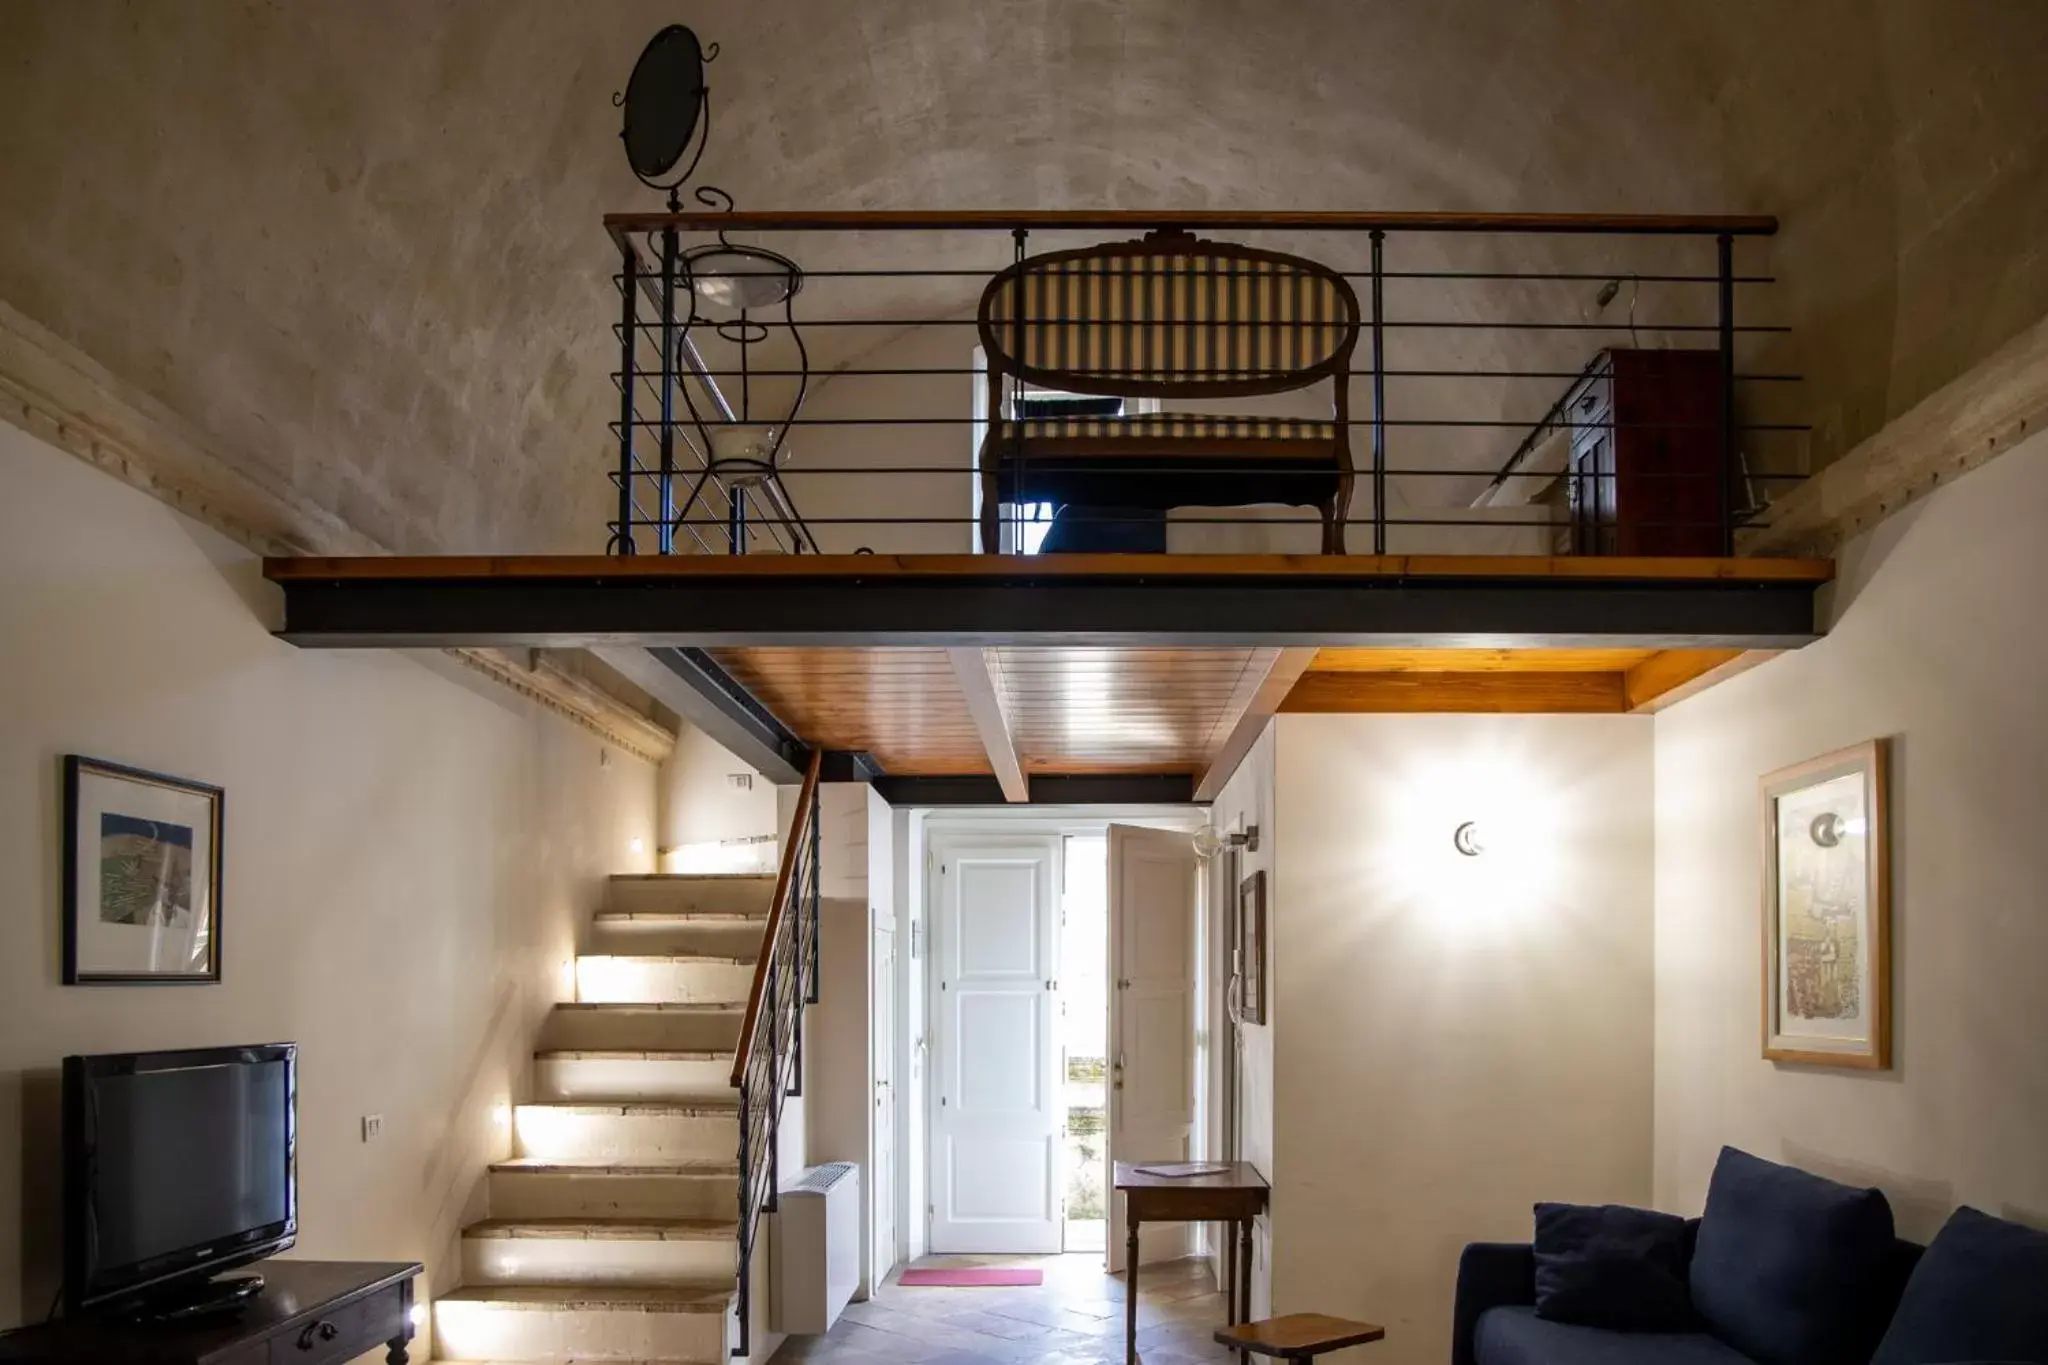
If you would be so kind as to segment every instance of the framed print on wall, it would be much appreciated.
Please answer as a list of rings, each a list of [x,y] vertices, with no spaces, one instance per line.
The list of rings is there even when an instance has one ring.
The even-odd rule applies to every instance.
[[[1891,1007],[1890,910],[1886,743],[1880,738],[1766,775],[1761,784],[1763,853],[1763,1056],[1775,1061],[1874,1069],[1889,1067]]]
[[[1240,882],[1237,924],[1237,943],[1241,976],[1240,1016],[1243,1022],[1264,1025],[1267,1021],[1266,982],[1266,871],[1260,870]]]
[[[69,754],[64,759],[63,939],[65,984],[202,984],[221,980],[221,853],[224,795],[221,788]]]

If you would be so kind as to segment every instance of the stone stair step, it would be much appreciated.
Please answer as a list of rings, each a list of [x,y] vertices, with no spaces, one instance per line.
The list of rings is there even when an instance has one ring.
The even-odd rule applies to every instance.
[[[747,874],[707,875],[644,874],[614,876],[609,880],[604,910],[624,913],[677,912],[766,915],[773,896],[776,877]]]
[[[605,1004],[710,1004],[740,1006],[748,999],[756,971],[753,959],[686,955],[638,955],[626,956],[586,954],[576,958],[578,1003]]]
[[[568,1103],[519,1105],[514,1107],[514,1133],[519,1156],[552,1159],[656,1162],[699,1157],[731,1159],[737,1149],[739,1131],[737,1101],[698,1100],[685,1103],[592,1097]]]
[[[737,1047],[743,1020],[742,1005],[617,1003],[580,1002],[555,1006],[545,1023],[539,1045],[540,1051],[723,1051],[729,1054]]]
[[[731,1051],[693,1050],[544,1050],[535,1054],[535,1079],[537,1098],[552,1101],[571,1101],[592,1097],[687,1101],[731,1098]]]
[[[669,1362],[673,1365],[725,1365],[732,1287],[602,1286],[554,1284],[550,1285],[469,1285],[444,1293],[435,1304],[435,1354],[438,1359],[481,1361],[548,1361]]]
[[[624,1218],[489,1219],[466,1227],[462,1234],[463,1279],[466,1284],[689,1285],[731,1287],[736,1269],[738,1238],[737,1222],[699,1219],[659,1219],[640,1216]]]
[[[752,962],[758,958],[767,924],[766,916],[708,915],[599,915],[594,918],[588,946],[590,953],[621,956],[648,955],[698,955]]]
[[[520,1220],[567,1218],[660,1218],[731,1219],[737,1216],[739,1170],[735,1161],[706,1158],[640,1163],[584,1161],[552,1161],[528,1158],[496,1163],[489,1168],[489,1207],[493,1218]]]

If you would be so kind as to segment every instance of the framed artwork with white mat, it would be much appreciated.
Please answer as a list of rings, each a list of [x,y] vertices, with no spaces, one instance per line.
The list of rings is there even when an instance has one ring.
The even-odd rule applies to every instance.
[[[219,787],[73,754],[63,758],[63,980],[65,984],[208,984],[221,980],[221,895],[224,792]]]

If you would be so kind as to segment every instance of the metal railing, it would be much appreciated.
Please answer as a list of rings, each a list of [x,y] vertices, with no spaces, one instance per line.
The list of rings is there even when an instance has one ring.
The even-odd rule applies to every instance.
[[[1080,456],[1018,454],[1016,479],[993,486],[975,457],[992,417],[1005,422],[1035,390],[1007,375],[991,403],[976,411],[978,299],[997,273],[1051,249],[1102,245],[1152,232],[1193,232],[1297,255],[1358,286],[1357,344],[1334,412],[1258,412],[1333,425],[1343,436],[1350,550],[1588,552],[1569,501],[1587,489],[1648,488],[1632,526],[1650,544],[1708,545],[1725,555],[1777,490],[1805,478],[1805,437],[1788,326],[1772,319],[1768,262],[1737,260],[1777,230],[1774,218],[1750,216],[1152,212],[695,212],[609,215],[605,223],[620,256],[614,513],[608,523],[612,553],[956,552],[971,547],[983,501],[1001,500],[1004,548],[1018,549],[1051,507],[1022,490],[1100,468]],[[1298,537],[1317,515],[1271,510],[1330,474],[1261,460],[1189,462],[1185,449],[1149,458],[1143,477],[1158,481],[1245,475],[1273,492],[1259,504],[1162,513],[1172,491],[1153,484],[1143,507],[1067,503],[1053,517],[1077,542],[1142,527],[1187,549],[1306,548]],[[1566,399],[1611,346],[1712,355],[1710,409],[1678,420],[1613,411],[1590,423],[1563,412]],[[1713,466],[1541,468],[1531,457],[1559,431],[1707,443]],[[699,308],[707,252],[752,250],[797,272],[798,294],[714,323]],[[712,447],[724,430],[762,427],[769,460],[737,466]],[[1299,325],[1209,317],[1159,325],[1208,329]],[[1092,319],[1053,314],[1031,325],[1094,326]],[[1530,496],[1510,503],[1500,492],[1509,480]],[[775,252],[734,241],[774,241]]]
[[[819,783],[823,751],[816,751],[808,765],[780,862],[770,913],[745,1011],[730,1080],[738,1095],[739,1134],[738,1153],[739,1176],[737,1278],[738,1357],[749,1355],[752,1320],[753,1258],[761,1215],[776,1211],[779,1187],[778,1142],[784,1099],[802,1094],[804,1008],[818,999],[820,875]]]

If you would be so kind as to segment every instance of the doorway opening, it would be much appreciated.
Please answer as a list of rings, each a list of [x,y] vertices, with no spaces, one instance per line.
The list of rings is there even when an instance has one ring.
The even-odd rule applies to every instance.
[[[1202,903],[1188,831],[1199,815],[1164,807],[1156,814],[1107,819],[1090,813],[934,820],[928,827],[925,890],[931,927],[925,993],[930,1083],[911,1082],[922,1117],[924,1249],[933,1254],[1033,1255],[1063,1252],[1103,1258],[1114,1270],[1121,1260],[1111,1174],[1114,1157],[1188,1160],[1201,1133]]]
[[[1108,1152],[1108,846],[1105,834],[1066,836],[1059,980],[1064,1063],[1065,1201],[1062,1248],[1068,1252],[1106,1252],[1109,1186]]]

